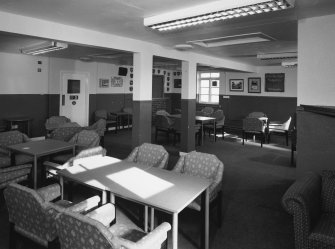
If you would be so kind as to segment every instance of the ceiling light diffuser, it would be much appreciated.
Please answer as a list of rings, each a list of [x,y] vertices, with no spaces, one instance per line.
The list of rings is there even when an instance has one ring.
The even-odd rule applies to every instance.
[[[229,19],[274,11],[282,10],[294,7],[294,0],[224,0],[220,1],[216,1],[204,4],[178,10],[146,18],[144,18],[144,25],[158,31],[168,31],[185,28],[201,24]]]
[[[49,41],[47,42],[43,42],[43,43],[28,47],[20,49],[22,53],[31,55],[35,55],[42,54],[59,50],[67,48],[69,46],[65,43],[57,42],[53,41]]]
[[[264,60],[270,60],[287,59],[296,59],[298,57],[297,52],[285,52],[281,53],[263,53],[257,54],[257,59]]]

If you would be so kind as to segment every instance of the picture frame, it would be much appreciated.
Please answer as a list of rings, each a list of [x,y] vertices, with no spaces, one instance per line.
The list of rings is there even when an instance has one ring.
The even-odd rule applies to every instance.
[[[285,90],[285,73],[266,73],[265,76],[265,91],[268,92],[284,92]]]
[[[108,88],[109,86],[109,79],[104,79],[100,78],[99,81],[99,87],[102,88]]]
[[[250,77],[252,78],[248,78],[248,93],[261,93],[261,78],[259,77]]]
[[[244,79],[230,79],[229,82],[230,87],[230,91],[236,91],[243,92],[244,90]]]

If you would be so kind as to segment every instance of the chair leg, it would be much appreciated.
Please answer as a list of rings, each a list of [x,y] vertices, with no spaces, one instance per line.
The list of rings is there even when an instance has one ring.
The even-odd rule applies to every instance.
[[[288,131],[285,131],[286,142],[286,146],[288,146]]]
[[[217,200],[216,199],[217,203],[217,215],[218,223],[218,227],[221,228],[222,224],[222,191],[221,189],[218,193]]]
[[[263,132],[261,135],[261,147],[263,147],[263,141],[265,140],[265,136]]]
[[[242,145],[244,145],[245,133],[245,131],[242,131]]]
[[[16,242],[17,238],[16,237],[16,233],[14,227],[14,223],[10,223],[9,238],[9,248],[11,249],[15,249],[16,247]]]

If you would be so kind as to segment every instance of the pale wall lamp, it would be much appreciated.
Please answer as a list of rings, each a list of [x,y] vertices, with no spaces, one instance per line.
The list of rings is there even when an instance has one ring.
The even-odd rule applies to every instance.
[[[48,41],[39,44],[28,47],[27,47],[20,49],[22,53],[32,55],[36,55],[51,52],[67,48],[69,46],[65,43],[58,42],[52,41]]]
[[[196,25],[240,17],[287,9],[294,7],[294,0],[225,0],[221,0],[199,5],[170,12],[150,17],[144,18],[144,25],[159,31],[167,31],[190,27]]]

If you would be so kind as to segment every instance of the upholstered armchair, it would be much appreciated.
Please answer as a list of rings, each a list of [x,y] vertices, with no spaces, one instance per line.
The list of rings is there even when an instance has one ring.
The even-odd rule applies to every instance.
[[[28,238],[45,247],[51,247],[58,235],[55,226],[55,221],[57,214],[66,210],[70,210],[74,212],[85,212],[97,206],[100,201],[100,197],[96,196],[79,203],[75,205],[69,201],[61,200],[55,202],[51,202],[60,196],[60,184],[55,184],[35,190],[20,185],[12,182],[4,191],[4,194],[9,215],[10,231],[10,248],[15,248],[16,236],[14,236],[18,233]]]
[[[103,145],[104,145],[104,137],[106,129],[106,120],[104,119],[99,119],[99,120],[95,122],[95,123],[85,129],[92,130],[94,130],[99,134],[100,138],[100,144]]]
[[[284,208],[289,214],[293,216],[293,223],[296,249],[308,249],[335,248],[335,171],[324,171],[320,174],[312,172],[307,173],[302,177],[297,180],[291,185],[282,198],[282,203]]]
[[[56,224],[57,230],[59,235],[59,239],[62,249],[80,249],[84,248],[97,249],[105,248],[112,249],[119,249],[123,248],[132,249],[160,249],[162,245],[167,239],[167,233],[171,228],[169,223],[164,222],[149,233],[144,232],[122,214],[117,212],[116,217],[116,223],[109,227],[109,225],[100,221],[105,220],[111,221],[115,214],[115,207],[109,203],[100,208],[92,214],[83,215],[69,211],[65,211],[59,215]],[[99,219],[99,209],[103,209],[104,219]]]
[[[25,164],[23,165],[12,166],[6,167],[0,167],[0,189],[4,188],[11,183],[15,183],[27,180],[31,171],[32,164]]]
[[[114,127],[115,129],[115,133],[117,133],[118,124],[117,120],[117,116],[114,115],[110,113],[103,109],[99,110],[96,110],[94,114],[94,120],[96,123],[99,119],[103,119],[106,120],[106,126],[107,132],[109,127]]]
[[[215,136],[217,134],[219,130],[221,131],[222,139],[224,139],[224,132],[225,116],[223,112],[223,110],[219,109],[212,114],[212,117],[216,118],[216,124],[215,122],[216,128],[216,132]],[[210,123],[206,124],[204,124],[204,129],[208,131],[209,134],[209,136],[212,130],[214,133],[214,124]]]
[[[207,106],[205,107],[200,111],[196,112],[196,115],[201,116],[205,116],[209,117],[212,116],[213,112],[214,114],[214,108],[210,107],[211,106]]]
[[[203,178],[208,179],[211,183],[209,187],[209,196],[210,206],[217,206],[217,211],[219,226],[221,226],[222,218],[222,180],[224,168],[223,164],[215,155],[193,151],[180,157],[172,171],[177,173],[195,176]],[[201,201],[200,196],[188,206],[188,207],[201,212]]]
[[[266,125],[265,125],[263,120],[261,120],[258,118],[250,117],[246,117],[248,118],[243,119],[243,124],[242,139],[242,143],[244,146],[244,140],[247,139],[247,135],[250,134],[256,136],[254,135],[258,135],[260,136],[261,146],[262,148],[264,143],[266,139]]]
[[[93,148],[99,146],[100,142],[100,137],[98,133],[96,131],[92,130],[81,130],[72,137],[68,142],[76,145],[75,149],[76,153],[77,154],[81,152],[81,151],[89,148]],[[61,153],[57,155],[53,156],[51,160],[60,163],[64,163],[74,156],[72,152],[70,152],[66,153],[65,151],[65,153]]]
[[[173,145],[175,145],[177,141],[180,141],[181,129],[181,118],[177,117],[173,119],[173,123],[170,129],[170,131],[173,135]],[[201,129],[201,124],[194,124],[194,128],[195,136],[197,143],[200,147],[201,144],[201,140],[202,136]]]
[[[13,131],[1,132],[0,135],[0,168],[5,167],[11,166],[12,164],[11,159],[10,152],[7,148],[7,146],[23,143],[30,141],[30,138],[26,135],[25,134],[20,132],[20,131],[15,130]],[[22,154],[15,154],[14,158],[15,162],[12,162],[16,165],[19,165],[29,163],[33,161],[33,158],[30,156]]]
[[[52,116],[46,120],[45,126],[47,133],[48,134],[57,128],[66,123],[70,122],[70,119],[64,116]]]
[[[169,116],[170,114],[163,110],[159,110],[161,111],[157,111],[155,117],[155,141],[157,142],[158,133],[160,132],[164,132],[167,138],[168,143],[169,141],[169,135],[171,132],[171,128],[174,123],[174,119],[173,119],[170,117]]]
[[[268,142],[270,142],[271,134],[276,133],[284,134],[286,139],[286,146],[288,146],[288,142],[289,130],[291,122],[292,117],[288,117],[290,118],[287,121],[283,122],[277,122],[275,121],[269,122],[268,140]]]
[[[51,139],[59,140],[68,142],[75,134],[83,130],[85,128],[83,127],[59,127],[51,132],[48,137]]]
[[[163,169],[167,167],[169,155],[167,151],[162,147],[164,146],[147,143],[143,143],[142,145],[134,148],[133,150],[125,160],[137,163],[139,163],[152,166],[153,167],[161,168]]]

